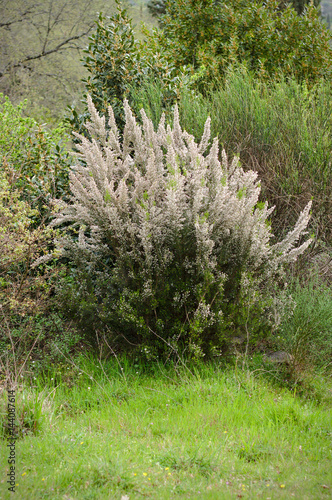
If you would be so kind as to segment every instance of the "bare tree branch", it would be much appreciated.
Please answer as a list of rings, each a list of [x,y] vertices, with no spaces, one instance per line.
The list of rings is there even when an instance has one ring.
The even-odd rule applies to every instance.
[[[8,70],[24,66],[25,67],[26,63],[30,61],[37,60],[59,51],[61,49],[70,48],[74,48],[71,46],[66,47],[71,41],[80,39],[85,36],[88,35],[92,28],[92,25],[87,30],[80,34],[68,38],[53,48],[48,50],[44,50],[46,45],[44,45],[43,49],[40,53],[33,55],[27,56],[23,59],[13,64],[9,64],[3,69],[5,70],[0,71],[0,78],[5,75]]]
[[[11,26],[17,23],[19,23],[25,21],[27,16],[30,14],[31,14],[35,11],[33,9],[29,9],[24,12],[20,13],[20,17],[19,19],[15,19],[4,22],[0,22],[0,28],[7,28],[7,29]]]
[[[27,96],[31,106],[36,108],[38,114],[42,108],[60,116],[61,110],[72,102],[82,85],[81,81],[85,71],[80,62],[80,52],[87,43],[87,39],[93,28],[98,13],[101,9],[105,15],[111,14],[116,9],[114,0],[106,3],[102,0],[35,0],[0,0],[0,91],[15,101]],[[57,78],[50,78],[51,74],[57,74]],[[68,86],[67,80],[71,82]]]

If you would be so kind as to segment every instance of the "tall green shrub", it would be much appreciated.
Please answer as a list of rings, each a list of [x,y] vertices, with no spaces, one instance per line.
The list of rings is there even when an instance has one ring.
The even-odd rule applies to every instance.
[[[50,296],[61,272],[60,268],[53,265],[43,266],[32,269],[33,262],[42,255],[50,251],[56,233],[46,226],[53,209],[53,198],[68,199],[70,159],[64,147],[68,138],[62,126],[54,130],[47,130],[34,120],[24,115],[25,102],[15,106],[9,100],[0,96],[0,305],[0,368],[4,376],[16,378],[30,358],[38,356],[42,360],[59,358],[59,354],[50,346],[56,343],[67,352],[77,341],[76,333],[58,315]]]
[[[315,82],[322,77],[330,78],[332,63],[331,34],[321,21],[318,11],[312,3],[300,17],[290,4],[282,8],[279,0],[256,1],[248,3],[241,0],[230,0],[226,2],[216,2],[212,0],[176,0],[167,3],[166,13],[163,17],[163,29],[159,34],[159,40],[176,66],[189,65],[196,71],[200,68],[200,77],[196,84],[202,92],[213,81],[223,76],[226,69],[231,65],[243,63],[259,77],[265,79],[278,78],[281,73],[288,76],[293,76],[299,81]]]
[[[165,105],[168,100],[173,101],[177,95],[177,89],[179,82],[179,78],[172,63],[164,57],[161,49],[154,40],[149,43],[136,40],[130,18],[120,2],[117,2],[117,13],[107,19],[100,13],[96,26],[96,31],[90,38],[89,46],[85,51],[83,63],[88,72],[88,77],[84,80],[86,91],[90,96],[99,113],[106,115],[108,106],[112,106],[117,125],[122,133],[125,122],[124,118],[123,99],[128,99],[131,103],[131,89],[139,90],[140,86],[148,79],[159,81],[162,88]],[[88,108],[81,115],[72,107],[69,121],[72,127],[81,133],[85,133],[84,123],[89,117]]]
[[[21,199],[26,201],[32,208],[37,210],[32,217],[38,223],[43,217],[50,214],[52,198],[65,198],[68,194],[70,156],[65,147],[69,138],[62,124],[55,129],[49,130],[31,118],[24,115],[26,101],[14,106],[8,98],[0,94],[0,167],[3,174],[13,188],[17,189],[20,193]]]
[[[166,12],[166,6],[173,0],[149,0],[147,4],[149,10],[153,16],[158,17],[163,16]],[[283,0],[279,0],[280,7],[286,7],[290,2],[298,14],[302,14],[305,9],[311,2],[311,0],[293,0],[289,2]],[[313,3],[317,8],[320,4],[320,0],[314,0]],[[214,0],[214,3],[217,4],[221,0]]]
[[[22,199],[22,192],[8,181],[3,171],[0,170],[0,305],[0,367],[3,377],[8,377],[13,382],[17,378],[31,358],[39,358],[43,364],[47,361],[59,359],[59,354],[53,346],[55,344],[68,354],[69,349],[79,340],[76,332],[57,313],[50,296],[55,284],[61,273],[60,267],[52,266],[42,266],[32,269],[32,265],[37,258],[49,251],[56,232],[40,222],[40,215],[36,208],[32,208],[30,203]],[[37,227],[33,227],[32,221],[39,221]]]
[[[308,223],[311,202],[303,211],[295,227],[282,242],[270,245],[271,230],[268,218],[273,209],[259,202],[260,185],[253,171],[244,172],[236,157],[229,163],[224,151],[219,163],[217,138],[210,146],[210,119],[206,123],[200,144],[180,128],[177,107],[175,111],[173,127],[166,126],[162,117],[157,132],[142,110],[142,127],[137,124],[126,101],[124,105],[126,122],[121,142],[111,107],[107,129],[104,117],[99,117],[90,97],[88,103],[91,121],[87,126],[91,140],[77,133],[80,160],[71,176],[72,204],[64,204],[53,225],[70,224],[79,230],[78,240],[74,240],[63,232],[63,237],[57,240],[57,251],[76,263],[80,280],[70,285],[72,292],[66,299],[67,308],[79,296],[78,312],[86,326],[88,319],[98,329],[107,329],[111,345],[133,345],[153,355],[163,356],[184,346],[195,356],[203,355],[217,348],[222,349],[230,336],[242,332],[258,337],[267,334],[269,325],[276,325],[280,310],[273,293],[274,282],[285,262],[295,260],[309,245],[310,239],[296,246]]]

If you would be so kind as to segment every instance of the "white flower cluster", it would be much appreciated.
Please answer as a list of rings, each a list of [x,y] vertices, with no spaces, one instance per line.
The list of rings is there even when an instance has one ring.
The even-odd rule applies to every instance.
[[[225,266],[242,266],[251,272],[262,268],[271,272],[284,262],[293,260],[307,248],[311,240],[296,246],[308,223],[311,202],[302,212],[295,227],[282,242],[270,246],[271,230],[267,220],[273,209],[268,207],[267,203],[259,203],[260,186],[255,172],[242,170],[237,157],[230,164],[223,150],[220,163],[217,138],[210,144],[210,118],[206,121],[204,133],[200,143],[196,144],[192,136],[181,130],[177,108],[175,108],[173,128],[166,126],[163,116],[157,131],[142,109],[143,127],[137,123],[127,102],[124,103],[126,122],[122,140],[120,140],[112,109],[109,109],[109,122],[106,128],[105,118],[98,115],[90,97],[87,98],[91,121],[87,126],[91,139],[75,133],[81,142],[77,147],[79,160],[71,175],[72,204],[64,204],[52,225],[58,225],[69,222],[80,227],[80,234],[76,248],[93,252],[107,248],[118,262],[128,263],[128,271],[138,265],[147,278],[156,270],[160,272],[173,263],[175,252],[182,253],[185,268],[193,264],[196,270],[215,272]],[[64,252],[69,243],[62,240],[59,244]],[[185,263],[188,255],[195,256],[193,261]]]

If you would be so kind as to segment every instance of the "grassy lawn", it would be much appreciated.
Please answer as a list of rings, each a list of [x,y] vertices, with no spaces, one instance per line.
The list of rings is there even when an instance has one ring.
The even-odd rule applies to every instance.
[[[202,499],[255,498],[271,499],[278,498],[317,499],[332,498],[331,385],[322,386],[320,398],[306,398],[270,382],[253,371],[210,365],[192,369],[166,369],[162,365],[149,371],[146,366],[123,363],[120,368],[113,360],[102,365],[85,359],[74,366],[63,366],[60,371],[32,378],[34,387],[25,382],[17,393],[16,412],[25,436],[16,442],[16,494],[7,491],[6,475],[8,471],[6,446],[1,446],[1,462],[6,465],[1,470],[0,499],[14,498],[21,499],[123,499],[150,498],[155,499],[182,498]],[[1,423],[6,421],[6,394],[2,393]]]

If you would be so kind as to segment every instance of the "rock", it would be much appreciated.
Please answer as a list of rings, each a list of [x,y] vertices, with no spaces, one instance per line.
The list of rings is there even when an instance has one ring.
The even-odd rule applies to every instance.
[[[285,363],[290,364],[293,360],[294,359],[292,355],[284,351],[276,351],[276,352],[265,355],[264,356],[267,360],[273,363]]]
[[[246,339],[246,337],[244,336],[236,336],[231,338],[231,343],[234,345],[240,345],[244,343]]]

